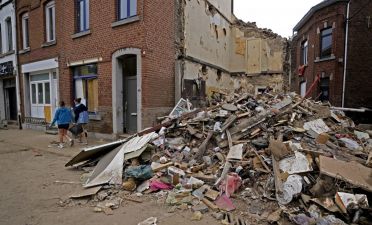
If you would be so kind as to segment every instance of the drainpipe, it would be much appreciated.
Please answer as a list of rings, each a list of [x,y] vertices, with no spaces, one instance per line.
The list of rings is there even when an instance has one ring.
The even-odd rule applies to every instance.
[[[14,9],[13,14],[14,18],[12,20],[14,25],[13,26],[13,31],[14,31],[12,36],[13,38],[13,43],[15,51],[14,63],[15,65],[14,66],[16,69],[16,87],[17,109],[17,116],[18,128],[21,129],[22,129],[21,111],[21,107],[20,84],[19,76],[20,76],[18,64],[18,59],[17,34],[18,36],[17,27],[17,18],[16,9],[17,7],[16,0],[13,0],[13,5]]]
[[[351,0],[349,0],[347,7],[346,25],[345,38],[345,43],[344,52],[345,50],[344,59],[344,66],[343,81],[342,98],[342,107],[345,107],[345,94],[346,84],[347,66],[347,62],[348,44],[348,40],[349,24],[349,20],[350,6]]]

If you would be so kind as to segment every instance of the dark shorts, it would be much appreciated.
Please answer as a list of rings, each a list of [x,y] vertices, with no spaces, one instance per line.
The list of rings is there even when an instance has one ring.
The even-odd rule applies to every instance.
[[[60,129],[66,129],[66,131],[69,127],[69,124],[59,124],[58,127]]]

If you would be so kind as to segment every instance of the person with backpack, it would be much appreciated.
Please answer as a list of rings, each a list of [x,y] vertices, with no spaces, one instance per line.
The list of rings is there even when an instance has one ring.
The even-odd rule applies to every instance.
[[[86,145],[88,144],[88,141],[87,136],[88,136],[87,132],[86,127],[89,121],[88,109],[85,105],[81,103],[81,98],[74,99],[75,105],[73,109],[75,117],[74,118],[74,123],[78,125],[76,126],[81,126],[82,130],[83,131],[79,134],[78,135],[79,139],[79,143],[82,143]],[[85,142],[82,142],[83,136],[85,140]]]
[[[50,126],[54,126],[55,123],[57,123],[59,136],[59,143],[58,147],[60,148],[64,148],[64,143],[63,141],[64,137],[68,140],[70,148],[74,143],[73,139],[68,136],[67,133],[69,126],[72,121],[72,114],[70,110],[66,107],[65,106],[65,102],[61,101],[59,105],[59,108],[56,110],[54,118]]]

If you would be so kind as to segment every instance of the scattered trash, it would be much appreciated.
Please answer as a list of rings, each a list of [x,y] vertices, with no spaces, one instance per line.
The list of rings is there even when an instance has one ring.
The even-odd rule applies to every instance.
[[[86,148],[69,161],[65,166],[76,166],[80,169],[94,172],[82,176],[81,181],[85,189],[71,196],[76,202],[79,198],[88,197],[94,201],[94,211],[112,215],[114,209],[121,206],[121,199],[141,204],[150,196],[160,203],[169,206],[169,212],[173,213],[177,210],[194,210],[192,220],[201,220],[204,214],[210,214],[223,224],[259,224],[263,221],[275,224],[326,225],[340,225],[368,221],[372,221],[371,209],[368,203],[372,189],[372,152],[371,125],[355,127],[353,121],[346,117],[344,113],[330,108],[328,104],[305,99],[293,93],[283,94],[276,94],[268,92],[254,96],[244,93],[232,93],[217,91],[209,98],[209,108],[194,109],[188,100],[181,99],[169,115],[158,119],[164,119],[160,124],[142,131],[125,139],[102,145]],[[157,223],[157,219],[153,217],[138,224],[144,225]]]
[[[157,225],[156,222],[157,222],[157,218],[155,217],[151,217],[137,224],[140,225]]]

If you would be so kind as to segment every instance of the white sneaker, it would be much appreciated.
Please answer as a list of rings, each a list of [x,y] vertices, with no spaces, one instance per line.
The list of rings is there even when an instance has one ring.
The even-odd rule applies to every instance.
[[[63,144],[59,144],[58,147],[59,148],[64,148],[64,145]]]

